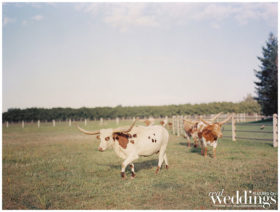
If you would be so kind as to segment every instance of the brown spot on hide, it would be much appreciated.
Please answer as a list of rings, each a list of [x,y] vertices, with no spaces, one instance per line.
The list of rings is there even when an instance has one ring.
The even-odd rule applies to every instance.
[[[133,165],[130,165],[130,168],[133,168]]]
[[[109,141],[110,137],[106,137],[105,140],[108,141]]]
[[[120,146],[124,149],[128,148],[127,147],[128,141],[129,143],[128,138],[129,136],[127,134],[121,133],[114,133],[113,136],[113,138],[117,138],[116,139],[119,143]]]
[[[160,152],[158,151],[155,153],[158,154]]]
[[[154,139],[152,139],[152,142],[154,142]]]
[[[153,135],[155,136],[155,132]]]
[[[201,135],[199,135],[199,137],[201,136],[205,138],[206,141],[210,141],[211,143],[217,140],[217,136],[214,130],[214,125],[209,125],[205,127],[202,131]]]
[[[100,135],[97,135],[96,138],[99,139],[100,139]]]
[[[164,125],[164,121],[160,121],[160,124],[163,125]]]
[[[137,136],[137,134],[133,134],[133,137],[136,138]]]
[[[202,132],[198,132],[198,136],[201,140],[202,136]]]
[[[132,135],[130,134],[127,135],[129,136],[127,137],[132,138]]]
[[[148,136],[148,139],[150,139],[150,136]]]
[[[134,144],[134,140],[130,140],[131,143]]]

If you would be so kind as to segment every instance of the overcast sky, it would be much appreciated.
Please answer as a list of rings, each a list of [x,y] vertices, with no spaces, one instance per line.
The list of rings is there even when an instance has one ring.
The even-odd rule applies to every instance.
[[[50,3],[3,3],[2,11],[3,85],[3,112],[10,108],[49,107],[81,107],[110,106],[157,105],[211,102],[216,101],[240,101],[249,93],[254,95],[254,84],[255,78],[253,70],[258,68],[259,62],[256,56],[261,56],[261,48],[272,31],[277,37],[277,3],[132,3]]]

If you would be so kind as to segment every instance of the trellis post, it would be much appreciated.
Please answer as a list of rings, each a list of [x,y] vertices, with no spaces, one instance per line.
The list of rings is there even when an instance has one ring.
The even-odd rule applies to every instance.
[[[278,147],[278,116],[277,114],[273,114],[273,147]]]
[[[232,117],[232,141],[236,141],[236,130],[235,119],[235,115],[233,112]]]

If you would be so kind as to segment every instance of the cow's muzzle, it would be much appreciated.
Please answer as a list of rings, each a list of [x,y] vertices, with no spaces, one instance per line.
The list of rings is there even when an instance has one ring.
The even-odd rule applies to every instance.
[[[100,147],[98,147],[98,150],[101,152],[105,151]]]

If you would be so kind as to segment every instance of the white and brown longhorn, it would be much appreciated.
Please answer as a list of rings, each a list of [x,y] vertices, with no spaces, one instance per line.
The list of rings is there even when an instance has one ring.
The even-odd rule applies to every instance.
[[[159,153],[159,159],[157,168],[156,172],[157,174],[164,160],[167,169],[168,167],[168,163],[166,153],[166,149],[168,142],[169,135],[167,130],[161,126],[151,126],[147,127],[141,126],[134,127],[137,118],[128,129],[103,129],[93,132],[87,131],[77,126],[79,130],[85,134],[90,135],[99,135],[100,140],[100,144],[98,148],[99,151],[105,151],[107,148],[112,147],[117,155],[124,160],[122,164],[121,173],[122,178],[126,177],[125,176],[125,170],[128,164],[130,165],[133,179],[135,176],[134,165],[132,162],[137,159],[141,156],[150,156],[156,153]]]
[[[202,131],[203,129],[206,125],[201,121],[194,121],[185,119],[183,120],[184,124],[184,129],[186,133],[187,143],[188,141],[188,147],[190,147],[190,139],[192,138],[194,142],[194,147],[196,148],[198,145],[198,140],[199,140],[198,136],[198,132]],[[211,119],[209,121],[213,123],[221,114],[222,113],[219,113],[216,115]]]
[[[218,139],[223,137],[221,136],[223,136],[221,128],[223,124],[224,124],[232,118],[232,116],[228,116],[225,120],[218,122],[214,123],[208,122],[202,119],[201,120],[206,126],[200,131],[198,132],[198,136],[200,140],[201,144],[201,152],[202,156],[204,154],[205,158],[207,155],[207,145],[209,145],[213,147],[213,157],[216,158],[216,148],[218,144]]]

